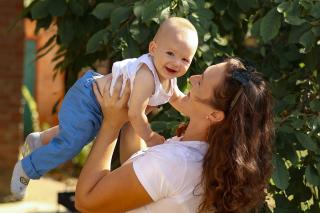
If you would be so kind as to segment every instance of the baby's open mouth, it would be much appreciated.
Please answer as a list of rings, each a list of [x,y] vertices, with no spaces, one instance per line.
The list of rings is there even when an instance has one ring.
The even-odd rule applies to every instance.
[[[177,71],[173,69],[166,67],[166,70],[170,73],[176,73]]]

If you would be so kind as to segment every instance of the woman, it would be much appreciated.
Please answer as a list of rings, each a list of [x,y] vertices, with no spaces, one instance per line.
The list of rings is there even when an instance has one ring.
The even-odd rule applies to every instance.
[[[123,98],[118,98],[120,83],[117,84],[116,93],[110,98],[108,94],[108,84],[100,96],[95,87],[95,93],[105,116],[113,118],[104,120],[98,136],[79,178],[76,191],[76,207],[82,212],[139,212],[203,212],[207,211],[222,212],[246,212],[258,206],[264,200],[267,183],[271,173],[271,147],[270,143],[273,131],[272,124],[272,116],[271,97],[265,83],[258,73],[243,65],[240,60],[233,58],[221,63],[208,67],[203,74],[190,77],[191,88],[189,94],[183,99],[187,107],[186,115],[191,119],[182,137],[167,140],[164,144],[153,147],[143,153],[133,157],[130,161],[119,168],[111,172],[110,168],[112,155],[115,145],[116,138],[122,125],[127,121],[127,114],[126,103],[129,95],[127,91]]]

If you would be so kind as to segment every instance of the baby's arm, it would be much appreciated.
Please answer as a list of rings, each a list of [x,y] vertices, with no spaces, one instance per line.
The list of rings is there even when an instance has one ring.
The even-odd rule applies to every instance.
[[[154,92],[155,87],[154,82],[153,76],[146,66],[142,66],[136,74],[130,99],[129,104],[129,108],[128,115],[134,129],[139,136],[150,146],[162,143],[164,142],[164,137],[152,131],[146,115],[145,111],[148,105],[149,97],[151,97]]]
[[[176,110],[185,115],[189,114],[187,112],[187,111],[185,103],[186,103],[188,97],[183,93],[181,92],[177,86],[174,89],[173,95],[172,96],[169,101],[169,102]]]

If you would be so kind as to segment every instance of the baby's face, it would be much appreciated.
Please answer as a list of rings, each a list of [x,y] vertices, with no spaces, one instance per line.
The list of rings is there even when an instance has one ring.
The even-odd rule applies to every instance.
[[[184,75],[187,71],[191,64],[192,60],[197,48],[198,40],[196,33],[190,30],[183,30],[185,31],[167,32],[156,39],[158,40],[150,42],[149,51],[152,56],[153,56],[154,64],[157,70],[160,80],[170,79]]]

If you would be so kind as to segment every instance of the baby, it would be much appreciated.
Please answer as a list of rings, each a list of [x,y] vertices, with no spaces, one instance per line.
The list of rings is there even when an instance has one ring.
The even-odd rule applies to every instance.
[[[129,119],[135,131],[146,143],[149,146],[160,144],[164,142],[164,137],[153,131],[151,128],[146,115],[146,110],[148,106],[156,106],[164,104],[168,102],[179,111],[184,113],[182,100],[185,95],[178,89],[176,78],[185,74],[190,66],[198,45],[198,39],[197,32],[193,25],[186,19],[177,17],[172,17],[165,20],[160,26],[154,38],[149,44],[149,53],[143,55],[138,58],[128,59],[114,63],[112,69],[112,80],[110,91],[111,92],[118,76],[123,76],[124,80],[130,80],[131,90],[130,98],[128,104],[128,113]],[[89,71],[73,85],[67,93],[62,104],[59,114],[59,127],[55,127],[39,133],[31,133],[26,139],[23,152],[24,158],[16,163],[13,172],[11,183],[11,192],[18,198],[23,198],[30,179],[39,179],[42,175],[77,155],[86,144],[93,140],[100,128],[102,117],[102,112],[93,92],[92,85],[95,82],[100,90],[104,86],[108,78],[92,71]],[[26,147],[31,153],[27,153]]]

